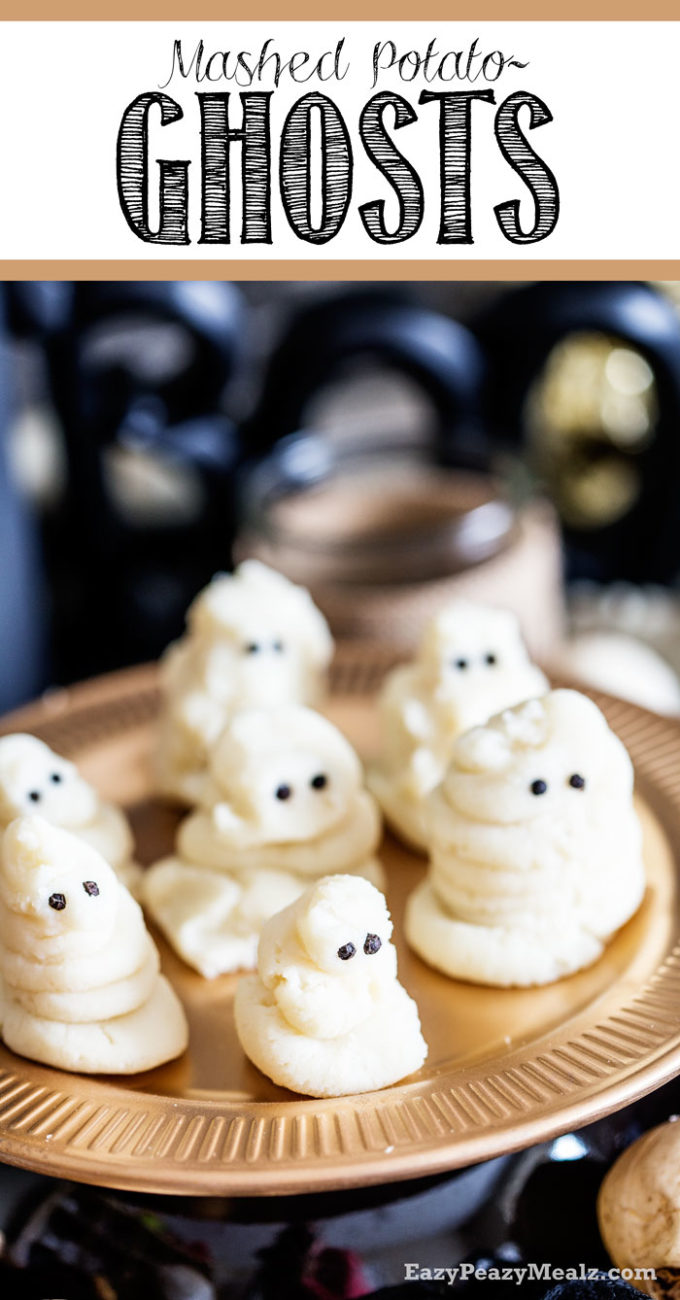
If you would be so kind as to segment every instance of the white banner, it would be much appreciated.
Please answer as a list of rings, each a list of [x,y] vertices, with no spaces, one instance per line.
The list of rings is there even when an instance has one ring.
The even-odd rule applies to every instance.
[[[387,259],[680,259],[680,171],[673,146],[680,130],[680,23],[163,23],[3,23],[0,104],[4,180],[0,219],[0,258],[11,259],[247,258],[366,259],[377,264]]]

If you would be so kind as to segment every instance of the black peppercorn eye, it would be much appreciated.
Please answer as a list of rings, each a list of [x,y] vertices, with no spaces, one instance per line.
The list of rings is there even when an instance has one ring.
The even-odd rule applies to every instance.
[[[244,647],[245,653],[250,655],[255,654],[259,652],[260,648],[259,644],[254,642],[250,642]]]
[[[547,783],[541,779],[537,779],[532,782],[530,786],[530,790],[533,795],[538,796],[545,794],[548,788]]]
[[[288,800],[292,795],[292,788],[286,784],[282,784],[275,790],[275,796],[278,800],[283,801]]]
[[[468,660],[462,657],[453,661],[454,666],[459,670],[463,670],[467,669],[468,665]]]
[[[353,957],[356,953],[355,947],[350,941],[340,947],[337,951],[337,955],[341,961],[346,961]]]
[[[382,945],[380,937],[375,934],[367,933],[363,948],[365,955],[373,955],[379,951]]]
[[[579,790],[583,790],[586,784],[585,779],[582,775],[576,773],[571,775],[568,782],[570,787]]]
[[[497,654],[490,652],[485,655],[485,663],[490,666],[496,665],[497,661]]]
[[[28,797],[31,801],[36,803],[40,801],[42,797],[40,791],[36,790],[29,791]]]
[[[272,648],[277,653],[283,653],[284,649],[284,643],[280,640],[274,640]]]
[[[328,777],[323,773],[318,773],[310,781],[311,788],[315,790],[322,790],[328,785]]]
[[[88,896],[93,897],[99,896],[100,892],[98,884],[94,881],[89,880],[83,882],[83,886],[84,890]]]
[[[57,784],[61,783],[63,779],[62,774],[58,772],[54,772],[50,774],[50,779],[52,783]]]
[[[64,910],[66,903],[66,899],[64,893],[56,892],[51,894],[48,901],[51,908],[58,911]]]

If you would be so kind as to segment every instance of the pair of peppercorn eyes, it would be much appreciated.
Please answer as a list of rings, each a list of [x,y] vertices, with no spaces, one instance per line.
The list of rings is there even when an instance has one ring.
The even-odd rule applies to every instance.
[[[62,911],[66,906],[66,898],[64,894],[60,892],[56,892],[51,894],[48,900],[49,906],[58,911]],[[85,893],[91,897],[98,897],[100,892],[98,884],[94,881],[90,880],[82,882]]]
[[[496,666],[498,662],[498,656],[492,652],[481,655],[481,661],[489,666]],[[470,660],[464,657],[460,657],[453,660],[451,665],[462,671],[467,669],[470,665]]]
[[[548,785],[546,781],[542,779],[537,779],[532,782],[530,786],[531,793],[537,796],[545,794],[548,789]],[[575,773],[570,776],[568,780],[568,784],[572,789],[581,790],[585,789],[586,781],[582,775]]]
[[[32,802],[36,803],[40,802],[42,795],[41,790],[33,789],[28,792],[28,797]],[[49,775],[49,780],[54,784],[60,784],[63,778],[60,772],[54,772]]]
[[[379,951],[382,945],[379,935],[368,933],[364,942],[363,950],[366,955],[373,955]],[[337,952],[339,959],[345,961],[356,955],[356,949],[353,943],[350,942],[340,947]]]
[[[244,652],[251,655],[262,652],[266,647],[266,643],[251,642],[244,646]],[[275,640],[270,643],[270,649],[277,653],[283,653],[285,648],[283,642],[279,640]]]
[[[327,775],[323,773],[319,773],[310,779],[310,787],[315,790],[323,790],[328,784],[329,779]],[[275,797],[283,802],[293,796],[293,788],[286,784],[280,784],[275,791]]]

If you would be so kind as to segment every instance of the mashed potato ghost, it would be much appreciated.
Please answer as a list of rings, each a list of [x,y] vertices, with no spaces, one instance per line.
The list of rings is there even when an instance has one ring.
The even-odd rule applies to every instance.
[[[300,706],[267,711],[248,710],[235,714],[211,752],[203,790],[204,806],[185,819],[178,830],[176,855],[154,865],[144,876],[143,902],[181,956],[206,977],[254,966],[261,926],[272,915],[300,895],[311,879],[334,873],[356,873],[382,885],[382,870],[374,855],[382,829],[375,799],[362,787],[362,767],[351,745],[325,717]]]
[[[380,697],[382,732],[381,756],[369,774],[369,783],[393,829],[408,843],[421,850],[427,847],[427,830],[424,820],[428,794],[442,779],[455,737],[504,708],[543,693],[549,686],[542,672],[530,662],[515,615],[508,611],[458,601],[447,606],[428,624],[416,661],[394,670],[387,678]]]
[[[17,819],[5,830],[0,855],[0,971],[2,986],[2,1036],[9,1049],[40,1062],[72,1071],[90,1073],[134,1073],[154,1067],[181,1054],[187,1046],[187,1025],[180,1003],[159,970],[158,954],[144,923],[140,908],[99,853],[79,838],[35,815]]]
[[[41,740],[29,734],[13,734],[0,738],[0,831],[16,818],[29,813],[37,813],[53,824],[70,831],[94,847],[113,868],[120,880],[134,892],[139,882],[140,869],[133,859],[133,841],[128,821],[120,809],[102,800],[95,789],[81,776],[74,764],[55,753]]]
[[[645,890],[640,828],[633,806],[633,769],[627,753],[592,700],[572,690],[558,690],[504,712],[457,739],[444,780],[430,798],[431,860],[428,877],[410,896],[406,916],[407,940],[425,961],[449,975],[484,984],[508,986],[538,985],[554,981],[597,960],[609,938],[636,912]]]
[[[186,636],[169,647],[162,662],[163,706],[158,735],[156,769],[160,791],[190,805],[200,802],[209,749],[232,714],[242,708],[315,703],[322,694],[333,645],[328,626],[306,590],[257,561],[246,561],[232,574],[218,575],[197,597],[188,612]]]
[[[398,981],[396,952],[390,941],[392,926],[383,896],[367,881],[353,876],[339,875],[319,880],[291,905],[267,922],[258,949],[258,973],[240,980],[235,999],[236,1029],[248,1058],[276,1083],[309,1096],[330,1097],[378,1089],[396,1082],[420,1068],[427,1055],[416,1005]]]

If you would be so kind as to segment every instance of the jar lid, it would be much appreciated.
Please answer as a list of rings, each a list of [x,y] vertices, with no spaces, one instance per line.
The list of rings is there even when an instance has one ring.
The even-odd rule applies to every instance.
[[[495,556],[511,542],[516,524],[516,511],[501,479],[489,470],[436,465],[427,459],[423,448],[388,439],[344,440],[304,435],[255,468],[246,484],[244,525],[238,548],[267,558],[294,579],[309,585],[315,582],[385,584],[424,581],[461,571]]]

